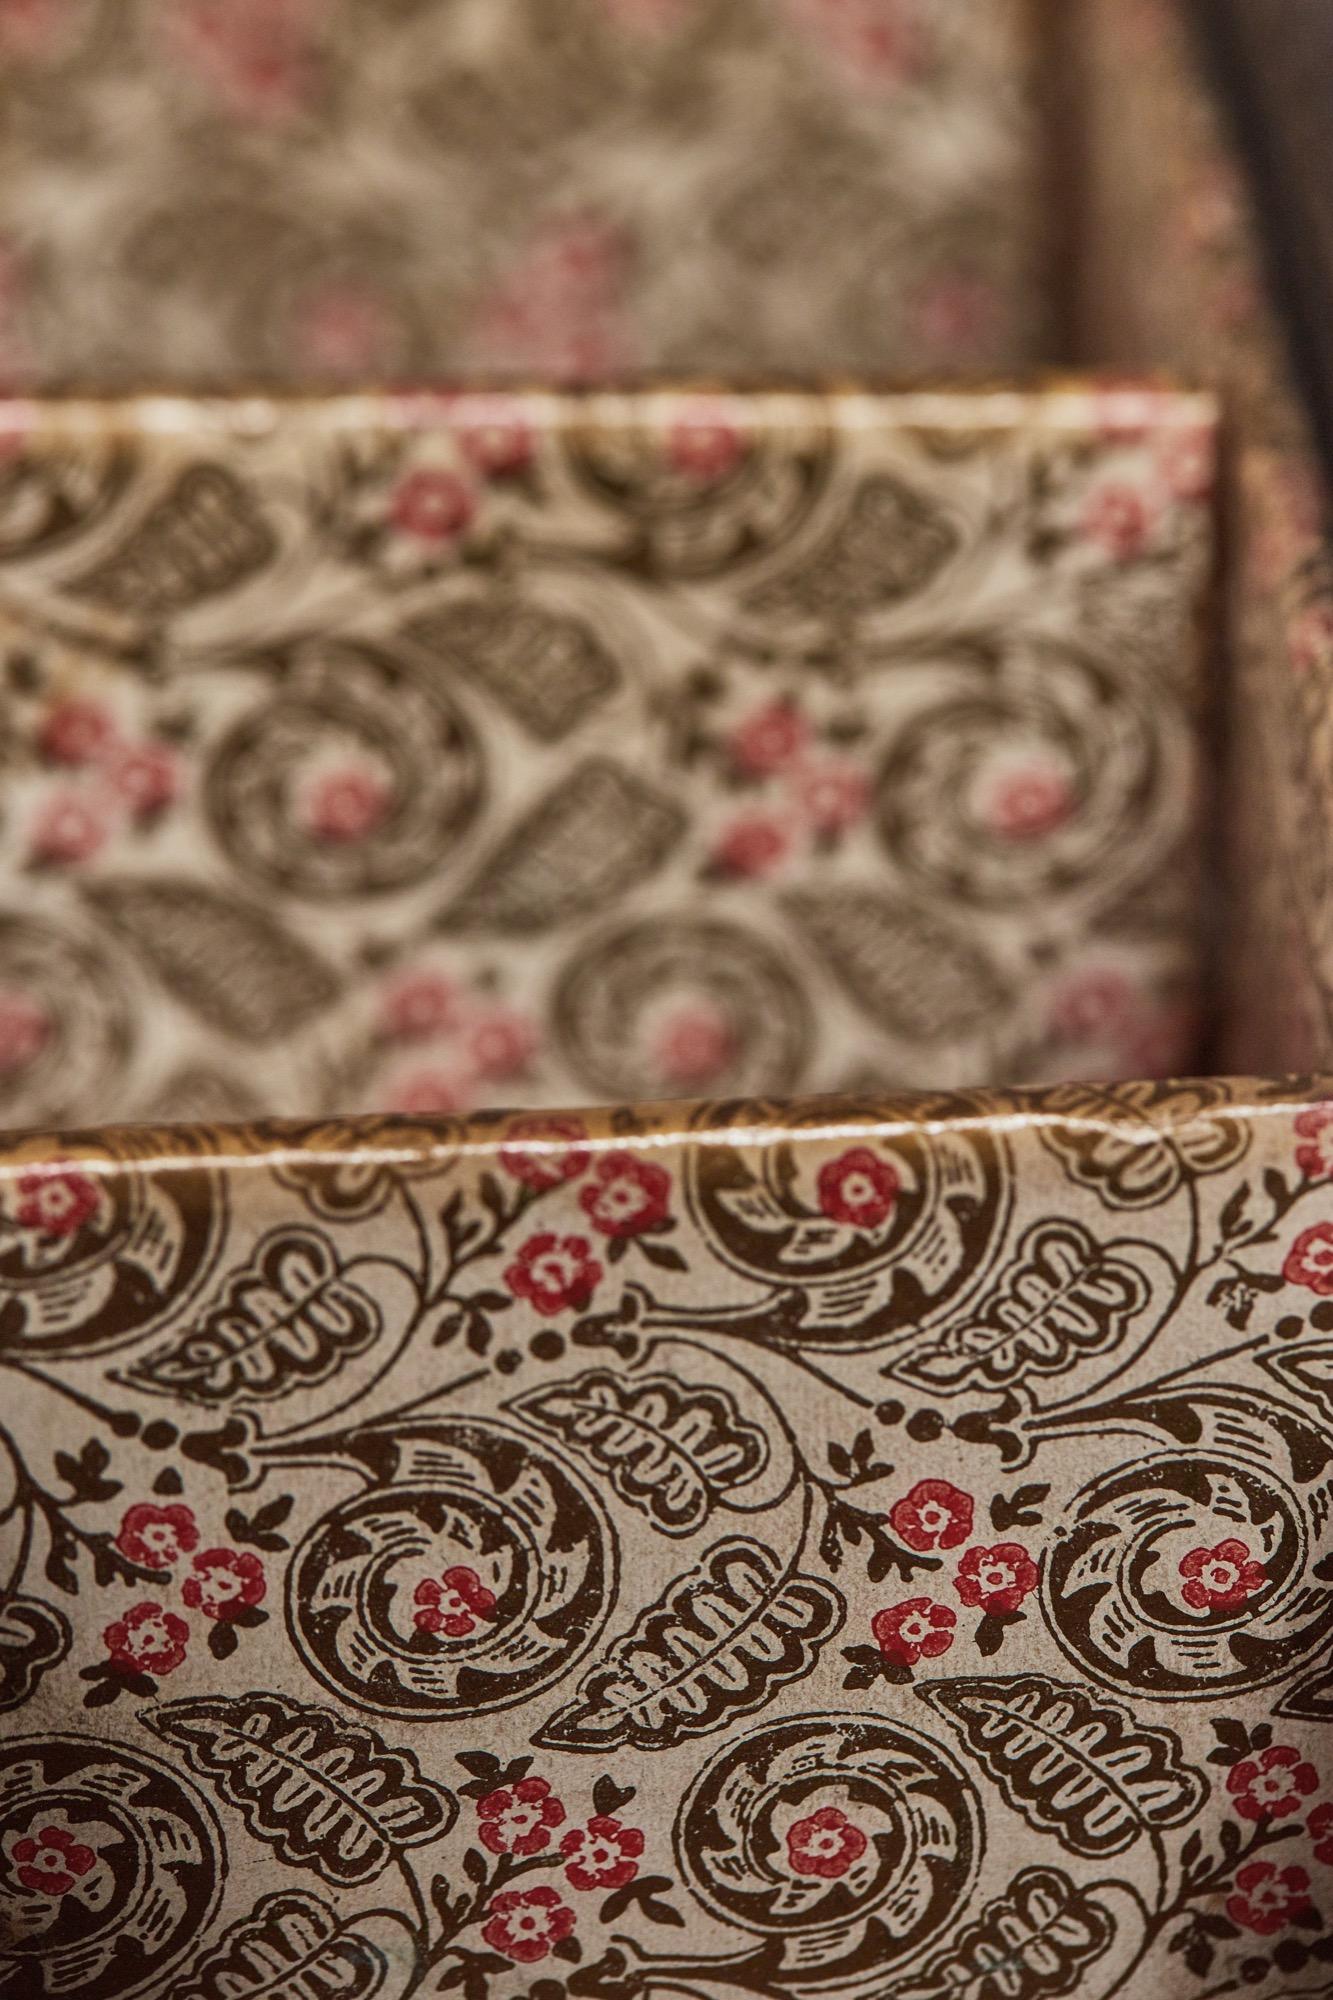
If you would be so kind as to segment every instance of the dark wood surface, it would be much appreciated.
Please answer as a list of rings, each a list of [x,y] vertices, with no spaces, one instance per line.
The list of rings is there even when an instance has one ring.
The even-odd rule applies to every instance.
[[[1225,107],[1259,207],[1272,284],[1282,309],[1294,359],[1333,485],[1333,0],[1187,0],[1201,52]]]

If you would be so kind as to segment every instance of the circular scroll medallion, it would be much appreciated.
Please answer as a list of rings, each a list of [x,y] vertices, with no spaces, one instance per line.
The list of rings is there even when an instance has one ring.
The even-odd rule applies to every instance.
[[[221,1178],[213,1168],[173,1161],[167,1171],[156,1172],[151,1154],[141,1159],[94,1142],[80,1143],[76,1156],[64,1157],[44,1141],[32,1141],[14,1148],[0,1177],[0,1330],[26,1356],[70,1359],[114,1349],[153,1332],[186,1308],[210,1275],[226,1229],[227,1203]]]
[[[395,1432],[377,1441],[377,1488],[341,1504],[316,1523],[290,1566],[287,1617],[293,1638],[315,1678],[349,1704],[377,1714],[441,1721],[511,1707],[566,1676],[598,1637],[613,1602],[617,1559],[612,1530],[593,1493],[539,1444],[486,1420],[453,1420]]]
[[[438,684],[425,685],[388,657],[362,646],[331,642],[302,648],[277,693],[243,718],[220,743],[206,777],[206,805],[214,832],[231,859],[252,881],[302,897],[325,899],[379,895],[417,883],[447,863],[453,845],[477,816],[483,788],[480,752],[470,727]]]
[[[614,1101],[681,1093],[681,1077],[662,1060],[674,1022],[687,1018],[708,1021],[718,1060],[706,1075],[709,1090],[795,1089],[808,1064],[813,1036],[809,1001],[770,944],[733,924],[666,917],[650,922],[615,928],[582,948],[558,981],[554,1002],[554,1023],[561,1051],[581,1083],[598,1096]]]
[[[708,1119],[724,1126],[715,1137],[701,1132],[687,1162],[686,1189],[690,1209],[711,1247],[725,1263],[749,1278],[802,1292],[805,1302],[793,1337],[801,1343],[861,1348],[924,1332],[974,1297],[1001,1253],[1014,1191],[1009,1149],[996,1131],[960,1121],[928,1128],[928,1106],[915,1105],[900,1121],[888,1101],[872,1123],[859,1102],[841,1119],[837,1100],[825,1099],[816,1110],[794,1121],[792,1141],[736,1144],[727,1127],[762,1125],[762,1109],[754,1105],[713,1106]],[[818,1126],[837,1134],[816,1144]]]
[[[130,2000],[171,1991],[171,1970],[205,1931],[218,1900],[224,1871],[220,1830],[206,1801],[168,1766],[136,1750],[84,1736],[18,1738],[0,1748],[0,1995],[6,2000],[63,2000]]]
[[[850,1953],[864,1951],[867,1921],[882,1911],[876,1963],[913,1954],[955,1917],[967,1898],[981,1857],[982,1827],[978,1797],[966,1773],[940,1746],[904,1726],[846,1714],[809,1714],[758,1728],[727,1744],[700,1773],[683,1802],[674,1835],[679,1871],[708,1910],[722,1920],[766,1935],[799,1939],[802,1982],[838,1977]],[[805,1934],[821,1932],[819,1953]]]
[[[0,1123],[10,1129],[57,1129],[79,1120],[91,1096],[104,1105],[117,1099],[134,1036],[124,996],[125,981],[93,942],[24,916],[0,914]]]

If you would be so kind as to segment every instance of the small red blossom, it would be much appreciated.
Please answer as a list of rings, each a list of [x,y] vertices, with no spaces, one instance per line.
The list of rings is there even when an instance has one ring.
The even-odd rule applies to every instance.
[[[321,282],[297,302],[293,323],[293,348],[311,376],[341,379],[364,378],[384,372],[400,335],[389,302],[351,282]]]
[[[1100,969],[1076,974],[1056,993],[1051,1007],[1050,1020],[1052,1029],[1063,1038],[1075,1042],[1089,1042],[1120,1033],[1137,1016],[1143,997],[1124,975],[1112,969]]]
[[[1308,1834],[1314,1843],[1313,1852],[1315,1860],[1327,1864],[1333,1863],[1333,1803],[1323,1802],[1310,1814],[1307,1826]]]
[[[1299,1170],[1309,1178],[1326,1178],[1333,1174],[1333,1102],[1322,1102],[1300,1112],[1294,1122],[1294,1131],[1302,1142],[1296,1149],[1295,1158]]]
[[[829,1219],[859,1229],[880,1228],[893,1211],[901,1189],[900,1178],[894,1167],[867,1147],[856,1147],[821,1166],[816,1179],[820,1212]]]
[[[850,763],[826,761],[808,766],[799,774],[796,788],[799,807],[807,823],[818,835],[835,836],[847,832],[865,816],[870,797],[870,781],[865,773]]]
[[[963,1557],[954,1580],[956,1590],[965,1606],[980,1607],[987,1615],[1005,1615],[1017,1610],[1026,1597],[1039,1584],[1039,1571],[1025,1549],[1015,1543],[1002,1543],[989,1548],[973,1546]]]
[[[418,541],[434,545],[448,544],[463,535],[473,521],[477,505],[472,491],[456,474],[422,468],[407,475],[393,494],[391,509],[393,522],[400,531]]]
[[[528,1068],[540,1045],[540,1035],[533,1023],[515,1014],[497,1011],[478,1024],[469,1038],[470,1055],[479,1075],[491,1081],[506,1081],[520,1075]]]
[[[534,1963],[546,1957],[554,1945],[570,1935],[577,1924],[574,1911],[562,1902],[558,1890],[544,1885],[524,1891],[506,1891],[493,1898],[482,1931],[483,1940],[494,1950],[518,1963]]]
[[[1225,1901],[1225,1912],[1235,1924],[1266,1937],[1283,1928],[1310,1909],[1309,1876],[1303,1868],[1292,1866],[1280,1869],[1272,1862],[1251,1861],[1237,1872],[1235,1890]]]
[[[534,455],[534,434],[525,416],[522,403],[515,398],[496,396],[460,396],[449,413],[463,454],[482,477],[499,478],[516,475],[529,467]]]
[[[48,799],[34,821],[30,836],[30,854],[34,863],[51,866],[76,864],[89,859],[104,845],[108,831],[105,821],[86,801],[72,793],[60,793]]]
[[[924,1658],[939,1658],[953,1646],[957,1616],[952,1609],[920,1596],[878,1611],[871,1622],[872,1633],[884,1658],[897,1665],[911,1667]]]
[[[987,820],[992,832],[1002,839],[1017,841],[1035,840],[1049,834],[1068,820],[1073,806],[1073,795],[1067,779],[1056,770],[1035,766],[1008,773],[994,788],[988,801]]]
[[[1269,1581],[1262,1562],[1251,1559],[1248,1545],[1232,1537],[1211,1548],[1200,1546],[1188,1552],[1179,1564],[1179,1574],[1186,1579],[1181,1593],[1185,1602],[1193,1608],[1212,1611],[1236,1609]]]
[[[22,993],[0,992],[0,1076],[13,1076],[33,1062],[50,1040],[52,1029],[50,1017],[37,1003]]]
[[[505,1280],[514,1296],[527,1301],[543,1316],[551,1317],[568,1310],[585,1311],[604,1273],[602,1265],[592,1256],[589,1241],[582,1236],[558,1236],[548,1231],[529,1238],[520,1248],[514,1261],[505,1271]]]
[[[378,776],[364,769],[353,766],[323,774],[311,787],[306,801],[305,820],[308,831],[317,839],[331,843],[353,843],[367,838],[383,823],[391,803],[388,789]]]
[[[14,1842],[10,1849],[10,1857],[19,1883],[30,1892],[50,1897],[61,1897],[75,1887],[77,1879],[87,1874],[97,1861],[94,1850],[79,1841],[66,1829],[47,1826]]]
[[[414,1072],[397,1083],[390,1093],[386,1109],[400,1116],[427,1117],[445,1117],[458,1115],[466,1110],[470,1101],[468,1088],[461,1082],[431,1069]]]
[[[657,1038],[655,1053],[658,1072],[669,1083],[686,1087],[708,1085],[730,1066],[737,1054],[735,1038],[730,1024],[720,1012],[704,1004],[677,1011],[664,1023]]]
[[[728,744],[732,760],[738,769],[754,776],[766,776],[786,768],[805,748],[810,733],[808,721],[796,705],[786,700],[774,702],[754,713],[735,730]]]
[[[1294,1241],[1284,1261],[1283,1276],[1287,1282],[1304,1286],[1322,1297],[1333,1295],[1333,1222],[1320,1222],[1303,1231]]]
[[[458,994],[453,982],[438,974],[422,971],[404,975],[392,982],[383,995],[380,1018],[383,1033],[395,1040],[416,1040],[429,1038],[456,1025],[458,1009]]]
[[[995,285],[985,277],[963,269],[947,269],[933,276],[918,290],[912,305],[912,317],[917,337],[940,357],[956,360],[976,355],[991,343],[999,323],[1002,305]]]
[[[844,1875],[868,1847],[867,1835],[840,1808],[827,1806],[791,1825],[787,1832],[788,1863],[795,1874],[835,1880]]]
[[[645,1845],[644,1833],[608,1815],[594,1815],[585,1828],[572,1829],[561,1842],[561,1852],[567,1863],[565,1874],[570,1885],[578,1891],[610,1890],[622,1887],[635,1878]]]
[[[489,1851],[524,1856],[538,1853],[550,1844],[553,1829],[561,1825],[566,1817],[566,1809],[559,1799],[551,1796],[549,1781],[539,1777],[531,1777],[485,1795],[478,1803],[478,1837]]]
[[[723,406],[701,402],[682,412],[667,434],[667,455],[672,469],[686,478],[701,485],[717,484],[733,472],[744,456],[745,444],[741,431],[725,412]]]
[[[713,852],[713,864],[725,873],[741,877],[759,877],[775,870],[789,851],[789,838],[786,829],[778,821],[756,815],[737,819],[724,832]]]
[[[144,1600],[104,1629],[103,1638],[109,1652],[111,1665],[118,1672],[127,1674],[142,1673],[165,1677],[184,1662],[189,1634],[188,1623],[156,1602]]]
[[[502,1168],[515,1179],[536,1192],[544,1192],[579,1177],[586,1169],[590,1156],[586,1141],[586,1127],[574,1118],[530,1116],[514,1120],[509,1127],[499,1157]]]
[[[114,723],[109,713],[94,702],[70,699],[58,703],[47,711],[39,726],[37,739],[41,754],[51,762],[70,767],[82,767],[96,762],[114,740]]]
[[[629,1238],[659,1227],[670,1215],[671,1175],[655,1163],[643,1161],[627,1151],[617,1150],[599,1157],[593,1167],[592,1182],[581,1189],[578,1200],[593,1227],[608,1238]]]
[[[1300,1752],[1292,1746],[1278,1744],[1265,1749],[1257,1759],[1244,1759],[1232,1766],[1227,1776],[1226,1787],[1238,1817],[1252,1821],[1284,1818],[1301,1810],[1301,1802],[1318,1788],[1318,1776],[1313,1766],[1301,1759]]]
[[[1157,452],[1158,471],[1171,497],[1182,502],[1196,502],[1207,499],[1216,481],[1217,455],[1215,434],[1205,426],[1173,429],[1163,438]]]
[[[474,1569],[462,1565],[448,1568],[438,1580],[426,1579],[417,1584],[412,1601],[417,1607],[413,1621],[418,1630],[450,1638],[468,1637],[476,1628],[477,1621],[494,1619],[497,1601],[493,1592],[483,1584]]]
[[[974,1506],[973,1497],[948,1482],[937,1479],[927,1479],[918,1482],[907,1495],[897,1501],[890,1510],[889,1522],[900,1541],[918,1553],[954,1548],[966,1542],[972,1533]]]
[[[160,815],[176,798],[180,782],[178,763],[172,751],[162,742],[149,741],[126,746],[114,755],[107,769],[111,785],[136,822],[145,823]]]
[[[149,1502],[140,1502],[126,1509],[115,1545],[129,1561],[139,1566],[154,1569],[169,1569],[184,1555],[192,1553],[198,1545],[199,1536],[194,1514],[188,1506],[178,1503],[162,1506]]]
[[[100,1204],[99,1192],[93,1177],[72,1167],[55,1163],[34,1168],[19,1176],[17,1218],[19,1225],[52,1237],[71,1237],[91,1221]]]
[[[1108,480],[1095,489],[1087,501],[1082,520],[1082,530],[1086,539],[1095,544],[1116,561],[1127,562],[1139,556],[1147,546],[1153,527],[1150,511],[1143,494],[1131,486]]]
[[[194,1557],[191,1575],[186,1578],[182,1587],[182,1595],[187,1607],[200,1610],[210,1619],[231,1622],[240,1618],[245,1610],[258,1604],[266,1595],[266,1583],[261,1559],[252,1552],[213,1547]]]

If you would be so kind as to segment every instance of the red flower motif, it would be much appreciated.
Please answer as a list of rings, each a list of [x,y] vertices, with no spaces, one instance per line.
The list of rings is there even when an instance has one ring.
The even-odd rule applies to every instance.
[[[554,1316],[566,1310],[585,1310],[603,1274],[603,1266],[592,1257],[588,1240],[579,1236],[558,1237],[552,1232],[543,1232],[529,1239],[520,1248],[514,1262],[505,1270],[505,1280],[514,1296],[528,1301],[542,1316]]]
[[[1333,1102],[1324,1102],[1310,1107],[1298,1114],[1294,1122],[1294,1131],[1304,1143],[1297,1146],[1295,1154],[1296,1163],[1301,1172],[1311,1178],[1322,1178],[1333,1175]]]
[[[428,1038],[457,1025],[458,997],[454,985],[446,978],[430,972],[418,972],[405,975],[393,982],[384,994],[381,1010],[381,1024],[384,1033],[394,1039],[413,1040]]]
[[[73,1236],[91,1220],[100,1205],[100,1195],[93,1177],[72,1167],[52,1164],[34,1168],[19,1177],[17,1219],[20,1225],[52,1237]]]
[[[1215,484],[1217,465],[1216,437],[1206,425],[1172,430],[1163,438],[1157,453],[1158,470],[1168,490],[1177,501],[1194,502],[1205,500]]]
[[[543,1192],[579,1177],[586,1169],[590,1157],[586,1142],[586,1130],[580,1121],[570,1118],[531,1116],[514,1120],[508,1128],[507,1137],[499,1155],[501,1167],[515,1179],[536,1192]]]
[[[1040,838],[1067,821],[1073,808],[1073,796],[1067,779],[1058,771],[1034,766],[1008,773],[993,788],[987,804],[987,821],[992,832],[1004,839],[1022,841]]]
[[[1062,1037],[1075,1042],[1086,1042],[1123,1031],[1138,1014],[1142,997],[1129,980],[1116,970],[1104,969],[1079,974],[1068,981],[1056,995],[1051,1012],[1051,1027]]]
[[[12,1076],[26,1067],[39,1055],[50,1039],[52,1025],[49,1017],[39,1005],[24,994],[0,992],[0,1076]]]
[[[637,1158],[627,1151],[618,1150],[599,1157],[593,1166],[593,1182],[580,1190],[579,1201],[593,1227],[608,1238],[627,1238],[652,1230],[670,1218],[671,1175],[663,1168]]]
[[[293,346],[297,356],[312,376],[348,379],[382,374],[389,362],[400,334],[388,301],[350,282],[324,282],[310,289],[298,302],[294,313]]]
[[[721,403],[701,402],[682,412],[667,434],[667,455],[674,471],[703,486],[717,483],[731,474],[744,456],[745,446],[742,434]]]
[[[1291,1246],[1283,1265],[1283,1276],[1288,1283],[1299,1284],[1322,1296],[1333,1296],[1333,1222],[1320,1222],[1303,1231]]]
[[[306,801],[305,821],[308,831],[317,839],[332,843],[352,843],[367,838],[382,823],[389,809],[390,795],[384,783],[372,773],[356,766],[323,774],[311,788]]]
[[[392,520],[398,529],[416,540],[436,545],[446,544],[459,538],[471,524],[476,511],[473,493],[456,474],[422,468],[408,474],[395,491],[391,505]]]
[[[1183,1601],[1198,1610],[1235,1610],[1268,1581],[1263,1563],[1251,1559],[1248,1545],[1232,1537],[1211,1548],[1200,1546],[1188,1552],[1179,1565],[1179,1574],[1186,1579],[1182,1591]]]
[[[93,702],[72,699],[59,702],[46,713],[40,725],[37,738],[40,751],[49,761],[69,767],[81,767],[95,762],[114,740],[114,724],[108,712]]]
[[[1333,1803],[1324,1802],[1314,1809],[1308,1820],[1308,1834],[1315,1844],[1313,1848],[1314,1858],[1322,1863],[1333,1863]]]
[[[1239,1926],[1265,1936],[1273,1934],[1310,1909],[1309,1878],[1305,1869],[1295,1866],[1280,1869],[1272,1862],[1252,1861],[1239,1870],[1236,1877],[1236,1891],[1225,1900],[1226,1914]]]
[[[72,865],[91,858],[103,844],[107,835],[107,827],[99,815],[82,799],[70,792],[51,797],[38,815],[31,832],[31,856],[34,862],[46,865]]]
[[[867,1147],[856,1147],[821,1166],[817,1179],[820,1212],[829,1219],[860,1229],[879,1228],[891,1214],[902,1186],[896,1170]]]
[[[566,1858],[565,1878],[577,1891],[619,1889],[636,1877],[646,1838],[641,1830],[624,1826],[616,1817],[595,1814],[584,1828],[571,1830],[561,1842],[561,1852]]]
[[[476,1572],[467,1566],[453,1566],[443,1573],[440,1580],[426,1579],[417,1585],[412,1602],[419,1607],[414,1616],[414,1625],[419,1630],[452,1638],[469,1637],[479,1621],[494,1618],[497,1600],[493,1592],[482,1584]]]
[[[948,1651],[954,1643],[956,1612],[925,1597],[918,1597],[879,1611],[872,1620],[872,1632],[882,1655],[893,1664],[912,1667],[922,1658],[936,1658]]]
[[[751,715],[732,735],[729,746],[732,760],[739,769],[754,776],[766,776],[781,770],[791,763],[805,747],[809,736],[809,724],[800,710],[791,701],[777,701]]]
[[[176,758],[167,746],[158,742],[148,742],[127,746],[115,755],[109,769],[110,783],[135,820],[142,823],[152,820],[172,803],[179,791],[179,772]]]
[[[656,1065],[661,1076],[672,1085],[695,1087],[710,1083],[729,1067],[736,1055],[736,1043],[730,1024],[718,1011],[705,1005],[678,1011],[663,1025],[656,1044]]]
[[[869,780],[864,772],[847,763],[824,762],[807,767],[798,778],[797,795],[803,816],[817,834],[831,836],[846,832],[864,817],[870,797]]]
[[[780,823],[762,816],[751,816],[736,820],[726,829],[713,853],[714,865],[726,873],[742,877],[757,877],[768,873],[777,867],[788,851],[789,841],[787,831]]]
[[[163,1506],[141,1501],[125,1511],[115,1545],[130,1562],[150,1569],[169,1569],[184,1555],[192,1552],[198,1545],[199,1536],[194,1514],[188,1506],[178,1503]]]
[[[1129,485],[1108,481],[1097,488],[1089,497],[1083,514],[1082,527],[1085,538],[1099,546],[1116,561],[1129,561],[1141,554],[1150,537],[1153,525],[1144,495]]]
[[[867,1837],[840,1808],[828,1806],[793,1824],[787,1831],[788,1862],[795,1874],[830,1879],[840,1878],[867,1849]]]
[[[529,466],[534,455],[533,431],[518,400],[502,396],[459,396],[449,414],[463,453],[475,470],[485,477],[496,478],[517,475]]]
[[[1226,1787],[1238,1816],[1251,1821],[1283,1818],[1301,1810],[1301,1802],[1318,1788],[1318,1776],[1312,1764],[1301,1760],[1300,1751],[1289,1745],[1274,1745],[1263,1751],[1257,1760],[1245,1759],[1233,1766],[1227,1776]]]
[[[550,1845],[552,1830],[564,1822],[567,1810],[559,1799],[551,1796],[550,1784],[542,1777],[523,1778],[515,1786],[498,1789],[484,1796],[478,1803],[478,1837],[489,1851],[524,1856],[536,1854]]]
[[[561,1901],[558,1891],[547,1885],[524,1891],[507,1891],[496,1896],[489,1905],[488,1920],[482,1928],[483,1940],[494,1950],[516,1962],[526,1964],[536,1962],[546,1957],[554,1945],[572,1933],[576,1924],[575,1912]]]
[[[1002,1543],[989,1548],[973,1547],[962,1558],[954,1583],[963,1603],[971,1607],[979,1607],[988,1615],[1003,1615],[1015,1611],[1039,1583],[1039,1571],[1024,1548],[1014,1543]]]
[[[190,1608],[200,1610],[210,1619],[231,1622],[239,1618],[245,1610],[258,1604],[267,1593],[262,1561],[251,1552],[220,1548],[202,1551],[193,1561],[191,1575],[185,1579],[182,1589],[183,1600]]]
[[[436,1071],[417,1071],[400,1081],[391,1092],[386,1109],[396,1115],[423,1117],[446,1117],[460,1114],[468,1108],[469,1096],[465,1085]]]
[[[156,1602],[145,1601],[136,1605],[121,1618],[104,1628],[103,1638],[110,1654],[111,1664],[117,1671],[125,1674],[142,1673],[163,1676],[172,1672],[184,1662],[189,1632],[188,1623]]]
[[[75,1886],[77,1879],[88,1873],[96,1861],[95,1851],[79,1841],[66,1829],[49,1826],[15,1841],[9,1851],[19,1883],[31,1892],[50,1897],[61,1897]]]
[[[472,1060],[478,1073],[490,1081],[505,1081],[522,1074],[532,1060],[540,1044],[540,1036],[532,1023],[516,1015],[497,1011],[478,1025],[471,1034],[469,1046]]]
[[[890,1508],[889,1522],[898,1538],[914,1551],[923,1553],[960,1546],[969,1539],[973,1527],[974,1503],[971,1496],[945,1480],[929,1479],[919,1482]]]

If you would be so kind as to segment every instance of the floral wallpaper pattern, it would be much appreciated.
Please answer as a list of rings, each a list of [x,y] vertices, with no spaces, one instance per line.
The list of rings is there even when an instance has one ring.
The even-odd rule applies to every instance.
[[[981,372],[1024,365],[1042,337],[1036,110],[1029,84],[1026,0],[447,0],[375,0],[372,35],[360,0],[0,0],[0,384],[91,389],[294,383],[306,389],[481,373],[582,382],[638,370],[713,370],[735,379],[799,370]]]
[[[0,639],[7,690],[5,816],[0,831],[0,1103],[7,1124],[385,1109],[402,1113],[905,1082],[1161,1073],[1189,1064],[1195,1026],[1201,608],[1211,566],[1215,410],[1208,396],[1088,386],[1016,394],[484,394],[347,400],[0,404]]]
[[[9,2000],[315,2000],[459,1993],[467,2000],[844,2000],[1179,2000],[1323,1993],[1333,1957],[1333,1762],[1327,1749],[1333,1488],[1333,1104],[1321,1086],[1089,1085],[779,1107],[757,1100],[639,1111],[12,1138],[0,1162],[0,1564],[0,1992]]]

